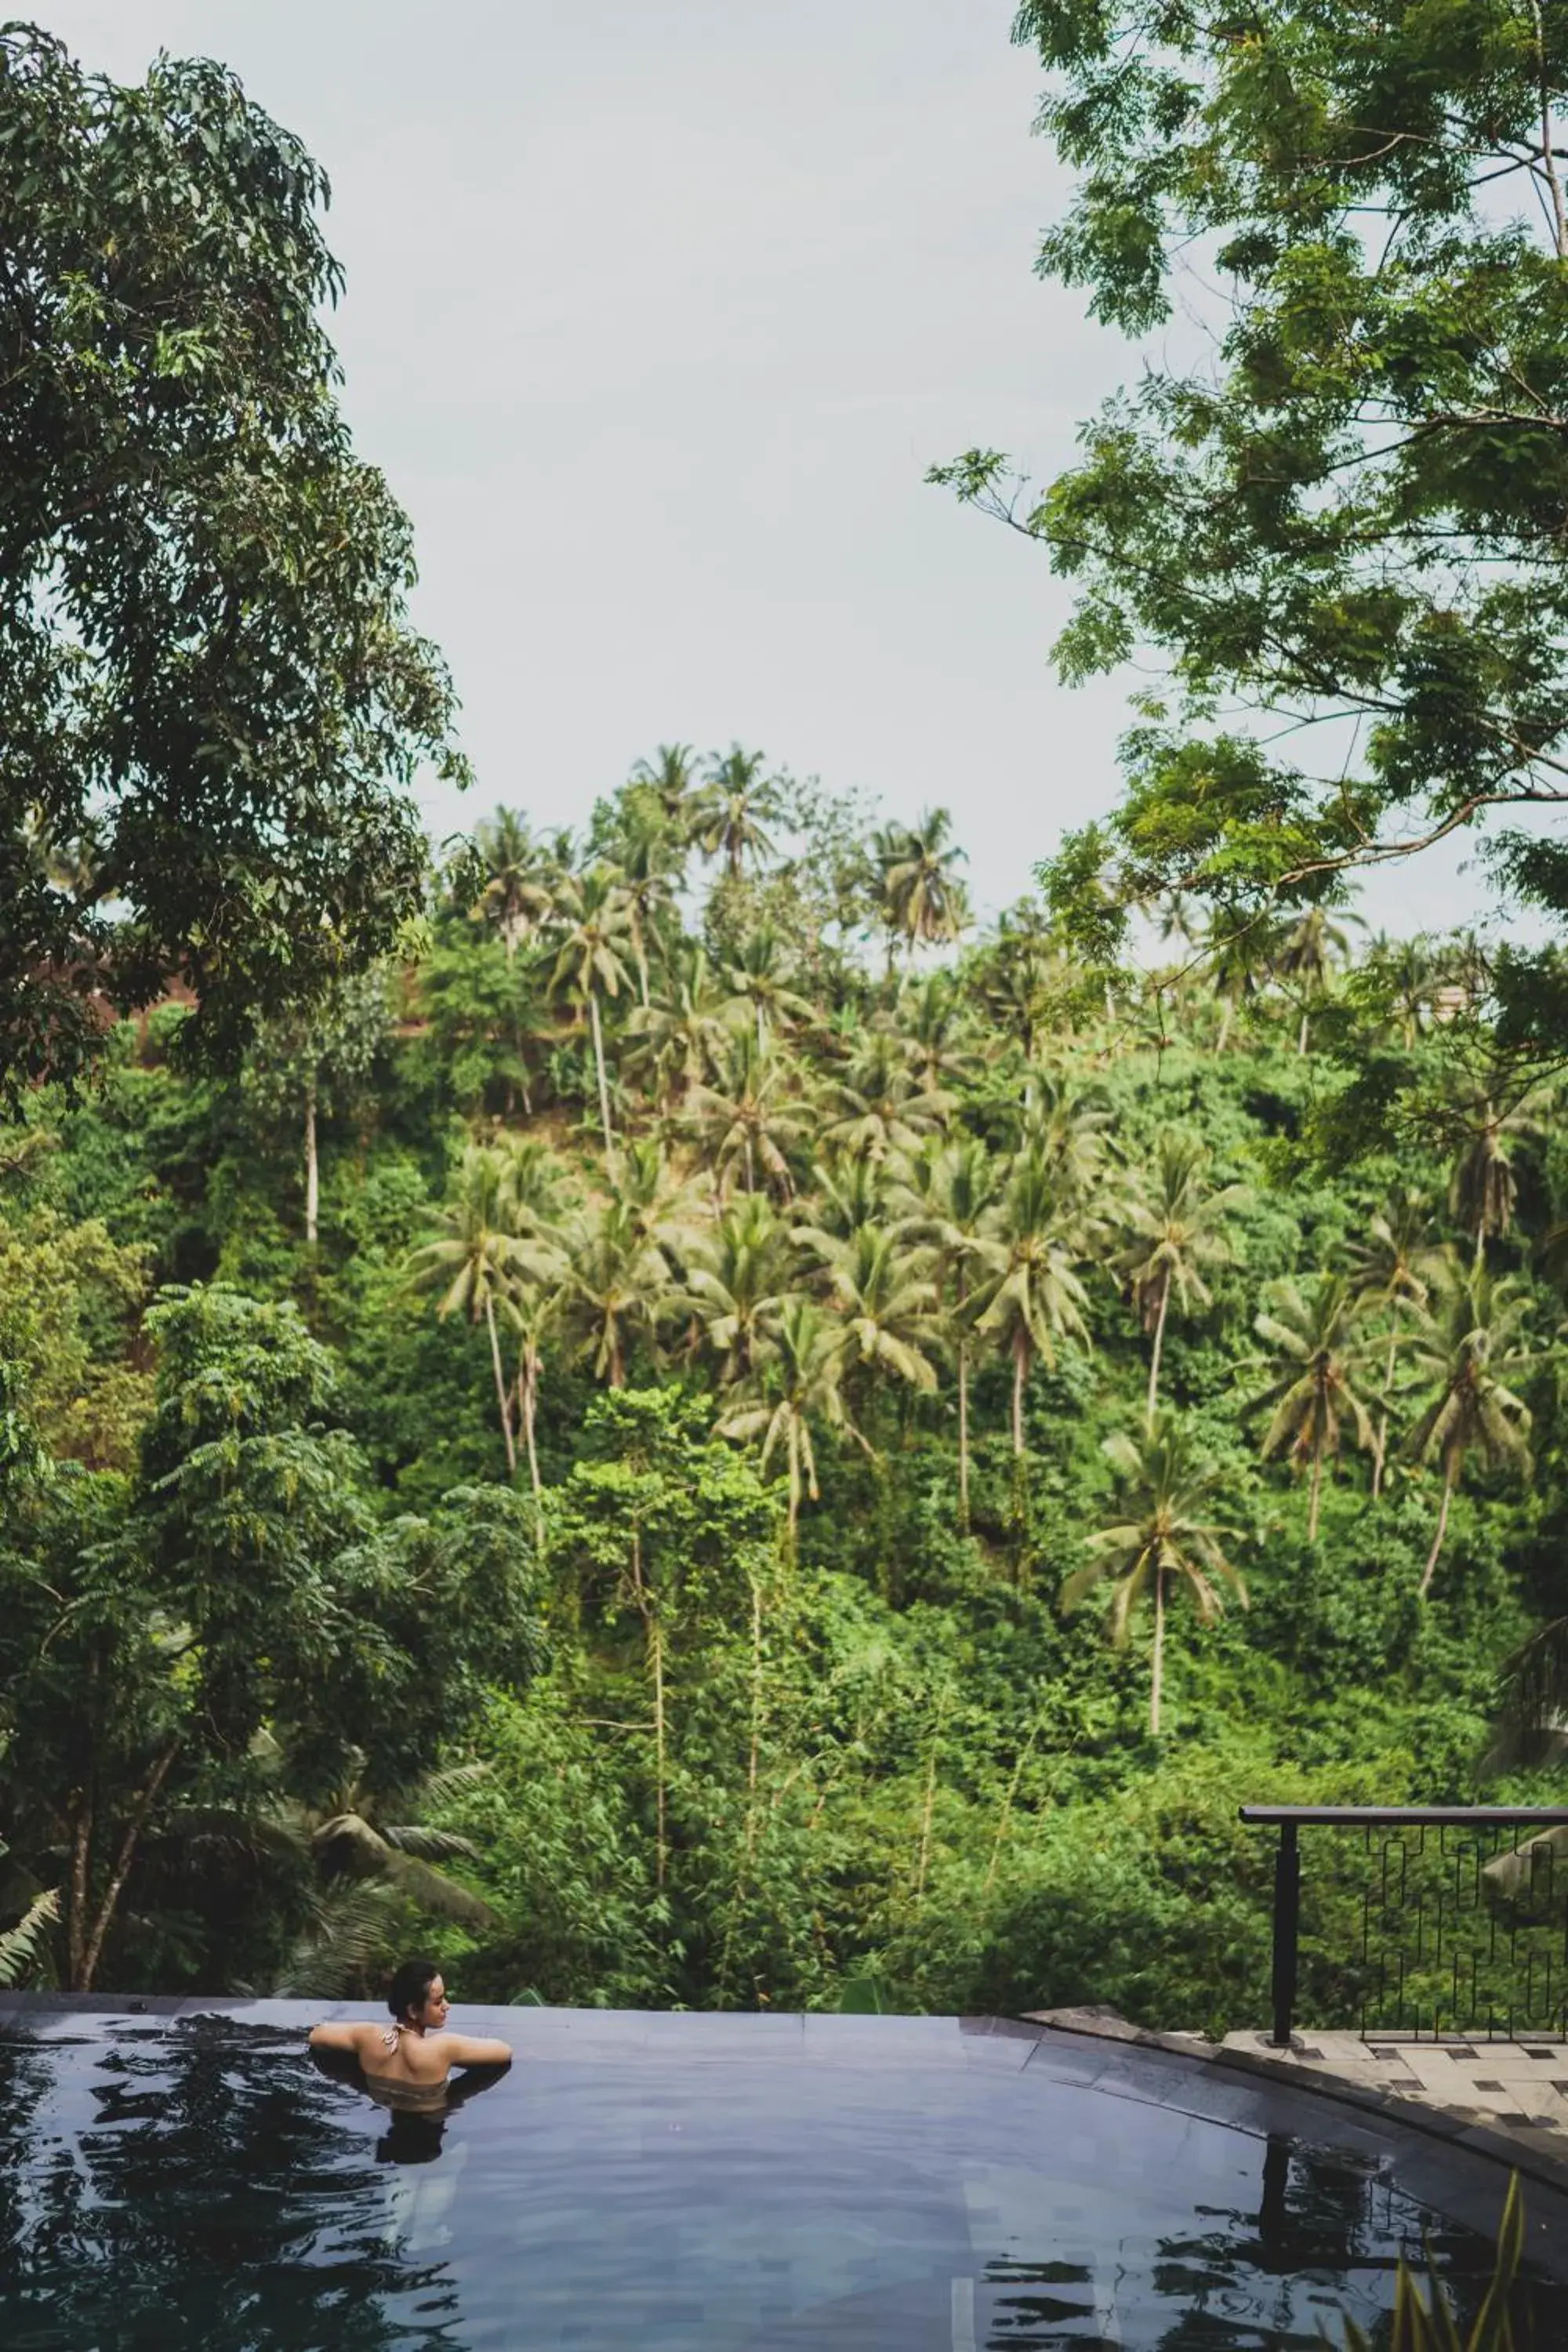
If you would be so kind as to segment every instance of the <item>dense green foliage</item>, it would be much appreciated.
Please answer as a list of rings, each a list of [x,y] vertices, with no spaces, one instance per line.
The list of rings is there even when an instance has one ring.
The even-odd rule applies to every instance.
[[[101,1041],[101,1012],[153,1003],[178,982],[199,1004],[199,1036],[231,1050],[263,1013],[306,1002],[340,974],[390,949],[418,900],[424,845],[406,786],[423,761],[461,772],[449,741],[453,696],[442,664],[405,617],[414,571],[410,528],[378,472],[354,455],[336,395],[337,363],[321,319],[342,280],[320,231],[328,186],[317,164],[213,62],[161,59],[135,88],[85,73],[47,33],[16,24],[0,29],[0,1094],[91,1065]]]
[[[1510,1118],[1473,1113],[1465,950],[1403,950],[1404,1012],[1367,1007],[1363,957],[1289,937],[1218,990],[1179,961],[1108,992],[1065,957],[1038,904],[973,940],[943,817],[884,828],[736,752],[706,777],[675,748],[599,806],[583,843],[541,839],[502,813],[429,884],[425,951],[309,1023],[272,1024],[232,1077],[184,1063],[179,1004],[117,1026],[93,1097],[35,1091],[0,1151],[5,1536],[0,1559],[0,1930],[30,1920],[15,1957],[77,1983],[355,1986],[422,1920],[468,1993],[646,2004],[821,2004],[869,1979],[900,2004],[1002,2009],[1099,2000],[1169,2026],[1257,2021],[1266,2000],[1269,1853],[1236,1818],[1241,1801],[1459,1801],[1475,1792],[1501,1660],[1563,1604],[1557,1218],[1568,1183],[1548,1092]],[[1400,1055],[1458,1122],[1381,1161],[1332,1158],[1341,1069],[1320,1038]],[[1306,2006],[1354,2014],[1358,1944],[1349,1889],[1313,1912]]]
[[[1023,0],[1015,30],[1049,73],[1040,125],[1077,179],[1076,201],[1044,243],[1041,269],[1085,291],[1096,317],[1140,336],[1184,307],[1208,329],[1185,358],[1183,339],[1162,340],[1140,377],[1086,428],[1082,459],[1038,495],[1013,478],[1000,453],[975,448],[937,476],[1040,541],[1079,594],[1058,658],[1069,679],[1118,666],[1141,648],[1166,657],[1170,690],[1142,697],[1123,751],[1128,790],[1110,821],[1068,836],[1051,865],[1051,890],[1096,954],[1113,951],[1128,907],[1174,887],[1201,894],[1216,911],[1216,942],[1280,908],[1332,903],[1347,877],[1508,813],[1560,807],[1568,769],[1568,577],[1561,552],[1568,393],[1568,221],[1563,187],[1568,24],[1560,9],[1510,0],[1266,0],[1245,14]],[[1560,1054],[1568,1032],[1560,945],[1501,958],[1492,977],[1511,1041]],[[1568,908],[1568,850],[1537,825],[1490,836],[1502,877],[1561,927]]]

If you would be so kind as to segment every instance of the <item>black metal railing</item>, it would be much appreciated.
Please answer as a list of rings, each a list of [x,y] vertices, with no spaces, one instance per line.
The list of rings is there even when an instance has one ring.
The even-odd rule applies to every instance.
[[[1301,1829],[1358,1833],[1369,1862],[1359,1900],[1360,1950],[1321,1953],[1321,1979],[1332,1985],[1329,2006],[1355,2014],[1318,2016],[1319,2029],[1354,2022],[1366,2036],[1568,2041],[1568,1840],[1563,1852],[1543,1832],[1568,1830],[1568,1808],[1446,1807],[1329,1807],[1242,1806],[1242,1822],[1279,1831],[1274,1868],[1271,2042],[1289,2047],[1298,2000],[1302,1945]],[[1342,1906],[1339,1917],[1341,1945],[1355,1940]]]

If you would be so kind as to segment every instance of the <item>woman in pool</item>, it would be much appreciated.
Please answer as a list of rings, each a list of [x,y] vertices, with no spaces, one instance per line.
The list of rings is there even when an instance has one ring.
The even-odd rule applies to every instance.
[[[392,1979],[387,2000],[393,2021],[389,2027],[369,2022],[322,2023],[312,2028],[308,2040],[312,2049],[347,2053],[357,2060],[371,2091],[395,2104],[425,2104],[444,2098],[451,2067],[487,2068],[509,2065],[513,2053],[505,2042],[458,2035],[446,2031],[449,2006],[440,1969],[432,1962],[416,1958],[401,1964]]]

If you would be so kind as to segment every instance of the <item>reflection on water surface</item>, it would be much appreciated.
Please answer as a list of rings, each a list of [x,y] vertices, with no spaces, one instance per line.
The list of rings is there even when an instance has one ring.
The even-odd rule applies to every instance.
[[[311,2062],[281,2007],[238,2017],[53,2019],[40,2038],[0,2040],[0,2340],[18,2352],[396,2352],[434,2346],[463,2352],[1261,2352],[1316,2346],[1346,2309],[1377,2331],[1400,2252],[1419,2256],[1424,2231],[1469,2303],[1490,2263],[1489,2245],[1406,2196],[1364,2132],[1337,2151],[1161,2102],[1141,2080],[1025,2036],[978,2037],[950,2021],[614,2018],[533,2011],[511,2024],[520,2063],[484,2095],[458,2096],[441,2115],[394,2114]],[[1542,2348],[1568,2340],[1568,2290],[1541,2280],[1526,2297]]]

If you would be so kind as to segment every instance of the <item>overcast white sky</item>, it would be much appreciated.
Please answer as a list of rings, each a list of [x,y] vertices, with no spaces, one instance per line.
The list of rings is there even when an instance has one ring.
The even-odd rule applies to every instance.
[[[328,232],[349,278],[336,328],[356,437],[414,516],[423,575],[416,614],[455,669],[477,792],[428,804],[438,836],[505,800],[543,823],[574,823],[661,740],[747,744],[833,788],[868,791],[891,816],[942,801],[952,807],[983,910],[1016,897],[1059,833],[1111,801],[1127,679],[1067,692],[1047,659],[1067,603],[1037,551],[922,484],[925,467],[974,443],[1009,448],[1038,477],[1070,461],[1075,425],[1137,360],[1082,318],[1079,298],[1031,276],[1038,237],[1065,188],[1047,145],[1029,135],[1039,70],[1009,43],[1010,0],[38,0],[31,12],[90,66],[132,79],[159,49],[218,56],[326,164],[335,189]],[[1459,919],[1475,894],[1423,859],[1419,876],[1383,884],[1368,913],[1399,929]]]

